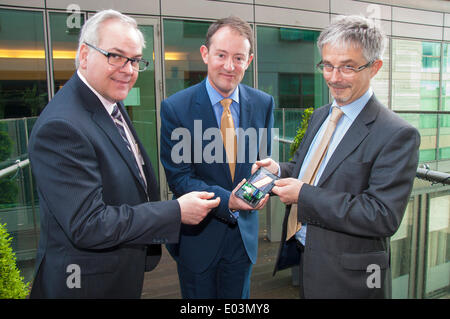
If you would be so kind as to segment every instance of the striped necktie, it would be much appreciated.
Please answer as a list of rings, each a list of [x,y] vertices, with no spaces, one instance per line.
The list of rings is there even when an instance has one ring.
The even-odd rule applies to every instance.
[[[127,148],[128,149],[135,160],[134,161],[135,164],[139,174],[139,176],[144,185],[146,190],[146,181],[141,172],[141,170],[137,161],[135,157],[135,155],[128,139],[125,130],[124,121],[122,116],[118,108],[117,104],[115,104],[112,111],[111,116],[113,117],[114,121],[115,124],[118,129],[121,136]]]

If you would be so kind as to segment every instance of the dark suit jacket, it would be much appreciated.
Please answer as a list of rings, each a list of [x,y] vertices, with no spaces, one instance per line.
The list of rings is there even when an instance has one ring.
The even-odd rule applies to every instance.
[[[298,218],[300,222],[308,224],[305,250],[301,255],[303,266],[303,287],[306,298],[352,298],[391,297],[390,252],[390,238],[397,230],[401,222],[413,184],[418,162],[418,152],[420,137],[417,130],[381,104],[373,95],[343,138],[330,159],[316,187],[304,184],[298,197]],[[282,177],[297,177],[312,140],[328,114],[330,105],[326,105],[316,110],[312,115],[306,134],[292,161],[280,164]],[[298,253],[294,247],[295,243],[293,239],[286,243],[286,228],[290,205],[286,209],[280,249],[275,271],[292,265],[292,261],[299,262]],[[367,281],[375,277],[368,278],[372,273],[367,271],[370,264],[378,265],[380,269],[380,288],[368,288]]]
[[[221,197],[220,205],[209,214],[202,223],[196,226],[182,226],[179,244],[175,245],[167,245],[169,250],[176,260],[195,272],[203,272],[209,266],[216,254],[221,243],[225,238],[225,231],[229,223],[234,223],[235,219],[230,214],[228,207],[230,193],[241,180],[250,176],[252,163],[260,156],[259,149],[265,146],[269,151],[271,147],[271,135],[260,136],[259,128],[271,129],[273,124],[273,114],[274,102],[271,96],[262,92],[241,84],[239,86],[240,110],[240,126],[245,132],[249,128],[257,129],[256,139],[239,137],[239,150],[245,150],[245,162],[236,164],[234,183],[232,180],[228,164],[225,160],[225,153],[221,137],[218,143],[223,152],[223,159],[219,162],[208,163],[202,155],[200,159],[194,158],[208,151],[207,145],[213,141],[202,137],[206,130],[212,128],[219,129],[206,88],[205,81],[177,93],[162,102],[161,109],[161,159],[171,191],[177,197],[192,191],[205,191],[214,192],[216,197]],[[251,262],[255,263],[257,254],[258,232],[258,217],[256,211],[241,211],[238,220],[241,236]],[[171,157],[172,148],[181,141],[171,139],[172,132],[178,128],[186,128],[190,133],[188,138],[191,155],[188,163],[175,163]],[[194,132],[195,123],[201,126],[198,132]],[[260,143],[264,138],[266,143]],[[265,154],[271,154],[266,149]],[[243,154],[238,152],[238,157]],[[251,149],[255,151],[252,155]]]
[[[140,180],[133,156],[128,150],[109,114],[96,96],[80,79],[76,72],[46,107],[34,125],[29,144],[29,155],[39,194],[41,231],[36,263],[36,274],[31,295],[35,298],[139,298],[142,290],[144,271],[154,268],[159,261],[161,253],[161,243],[177,242],[180,226],[180,214],[179,205],[177,201],[159,202],[159,191],[150,161],[121,103],[119,107],[139,146],[145,162],[144,169],[148,186],[146,191]],[[81,288],[68,288],[66,281],[72,273],[66,269],[71,264],[78,265],[81,273]]]

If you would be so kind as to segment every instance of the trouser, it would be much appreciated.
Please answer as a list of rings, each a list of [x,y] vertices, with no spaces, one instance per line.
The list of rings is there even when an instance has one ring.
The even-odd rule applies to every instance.
[[[239,227],[236,225],[227,228],[227,232],[220,248],[215,258],[207,270],[202,273],[197,273],[185,267],[179,263],[177,265],[182,297],[186,299],[193,299],[197,298],[208,299],[214,298],[233,299],[239,298],[246,299],[250,298],[250,279],[252,264],[248,256],[241,237]]]

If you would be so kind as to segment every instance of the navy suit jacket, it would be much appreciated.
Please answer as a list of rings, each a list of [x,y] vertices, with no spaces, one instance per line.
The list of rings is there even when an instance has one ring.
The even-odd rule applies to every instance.
[[[211,212],[199,225],[193,226],[182,225],[179,244],[173,245],[168,245],[168,249],[175,259],[191,270],[198,273],[206,270],[217,253],[219,247],[224,238],[226,228],[229,223],[236,223],[235,219],[230,213],[228,206],[230,193],[241,180],[250,176],[252,164],[262,155],[270,155],[271,143],[270,129],[273,125],[273,115],[274,101],[270,95],[244,85],[239,84],[240,114],[239,125],[246,132],[250,128],[255,128],[257,135],[250,138],[242,136],[238,137],[238,160],[235,171],[234,181],[232,181],[221,136],[217,139],[206,137],[209,129],[213,128],[215,132],[220,132],[206,88],[205,81],[176,93],[161,103],[161,160],[164,167],[169,186],[175,197],[194,191],[205,191],[214,192],[216,197],[221,197],[220,205]],[[252,263],[256,263],[258,240],[258,216],[256,211],[241,211],[237,221],[245,248]],[[190,134],[183,140],[188,142],[188,149],[190,156],[187,162],[177,163],[171,156],[175,145],[184,141],[176,136],[172,140],[172,134],[178,128],[183,128]],[[218,161],[209,162],[207,158],[215,139],[222,151],[223,158]],[[259,128],[269,130],[268,134],[260,134]],[[245,150],[245,160],[238,162],[241,156]],[[260,147],[266,150],[260,153]]]
[[[80,79],[76,72],[45,108],[33,128],[29,145],[29,155],[40,201],[40,238],[36,261],[36,274],[30,296],[36,298],[139,298],[142,290],[144,271],[153,269],[159,261],[161,254],[161,243],[178,241],[181,216],[178,201],[159,202],[159,190],[149,159],[133,128],[130,120],[122,104],[117,103],[138,144],[145,162],[144,170],[148,186],[146,190],[140,180],[133,156],[126,146],[110,116],[98,98]],[[80,272],[81,288],[70,288],[66,281],[76,283],[70,265],[78,265]]]
[[[384,107],[373,95],[351,126],[334,152],[318,182],[317,186],[303,185],[298,197],[298,222],[307,223],[306,247],[301,255],[303,266],[303,278],[300,278],[306,298],[387,298],[391,296],[390,251],[390,238],[397,230],[402,220],[412,188],[417,168],[420,140],[420,136],[417,130],[393,112]],[[291,162],[280,164],[282,178],[291,177],[297,178],[308,150],[317,132],[329,113],[330,104],[316,110],[311,117],[305,136]],[[295,238],[285,242],[288,216],[290,212],[290,204],[286,209],[279,254],[274,271],[300,263],[299,253],[295,247]],[[366,283],[371,280],[370,264],[379,268],[372,286]]]

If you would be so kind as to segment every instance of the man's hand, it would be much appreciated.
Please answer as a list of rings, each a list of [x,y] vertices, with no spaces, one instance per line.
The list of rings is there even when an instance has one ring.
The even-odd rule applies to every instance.
[[[264,208],[269,198],[268,194],[262,199],[256,207],[253,207],[241,199],[236,196],[235,193],[246,181],[246,179],[243,179],[236,187],[232,192],[230,195],[229,201],[228,203],[229,209],[234,210],[258,210]]]
[[[252,166],[251,174],[252,172],[252,174],[256,172],[260,167],[264,167],[270,172],[275,175],[278,175],[279,170],[279,166],[274,160],[270,158],[267,158],[260,161],[256,161]]]
[[[286,178],[280,179],[275,181],[275,185],[272,190],[273,193],[279,196],[280,200],[287,205],[297,203],[299,195],[301,188],[304,183],[301,180],[293,178]]]
[[[219,197],[213,200],[210,198],[214,197],[214,193],[204,192],[191,192],[184,195],[177,199],[179,203],[181,212],[181,221],[183,224],[194,225],[199,224],[206,216],[211,210],[219,205],[220,201]]]

